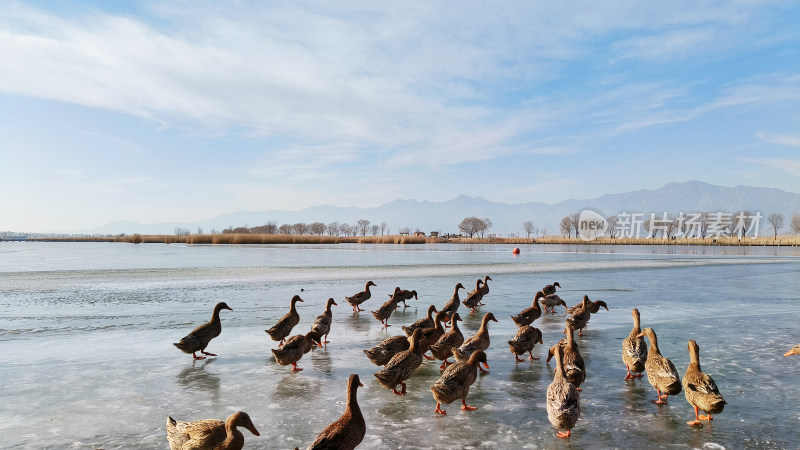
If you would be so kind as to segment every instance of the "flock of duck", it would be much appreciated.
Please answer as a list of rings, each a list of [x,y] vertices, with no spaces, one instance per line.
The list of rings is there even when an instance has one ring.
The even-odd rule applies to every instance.
[[[474,335],[465,338],[457,323],[462,320],[457,310],[461,304],[475,312],[489,291],[490,276],[477,280],[475,288],[462,301],[458,292],[465,287],[460,283],[456,284],[451,298],[440,310],[431,304],[426,317],[402,328],[405,335],[394,336],[363,352],[371,362],[383,368],[374,374],[379,383],[399,396],[406,395],[406,380],[427,360],[440,360],[442,375],[430,388],[436,404],[434,414],[447,414],[441,406],[461,399],[461,409],[465,411],[478,409],[466,404],[466,397],[479,372],[490,369],[485,351],[490,346],[489,323],[498,321],[491,312],[483,316],[480,327]],[[591,301],[585,294],[582,302],[569,308],[555,291],[562,286],[556,282],[536,293],[532,305],[511,318],[519,329],[507,345],[517,361],[527,352],[529,360],[536,360],[532,353],[534,346],[543,343],[541,331],[530,325],[544,314],[554,314],[557,306],[566,307],[565,337],[548,349],[547,362],[555,358],[556,367],[553,379],[547,390],[546,403],[548,418],[560,437],[569,437],[580,415],[580,387],[586,377],[585,364],[573,335],[577,329],[580,337],[591,316],[608,306],[603,300]],[[721,413],[726,403],[712,377],[702,372],[699,360],[699,345],[693,340],[688,341],[690,364],[681,380],[672,361],[660,354],[656,332],[650,327],[641,330],[639,309],[632,309],[633,328],[622,344],[622,360],[627,370],[626,380],[641,378],[645,371],[649,382],[657,392],[656,404],[666,404],[668,397],[684,392],[688,403],[694,408],[695,418],[688,425],[702,427],[702,421],[714,420],[711,415]],[[166,427],[170,449],[242,449],[245,437],[237,428],[242,427],[260,436],[247,413],[239,411],[223,421],[209,419],[192,422],[179,422],[168,416]],[[315,319],[308,333],[289,336],[300,320],[295,304],[303,299],[296,294],[290,301],[290,310],[265,332],[279,345],[272,352],[277,362],[282,366],[292,365],[291,371],[302,371],[297,362],[314,347],[327,343],[332,321],[331,306],[338,305],[332,297],[328,299],[324,312]],[[357,401],[357,389],[363,385],[356,373],[348,378],[346,407],[342,416],[322,431],[307,449],[352,449],[361,443],[366,432],[366,425]],[[210,321],[198,327],[174,345],[197,360],[216,354],[205,352],[210,341],[221,333],[220,311],[233,309],[222,301],[216,305]],[[394,311],[407,300],[418,297],[416,292],[396,287],[388,300],[371,314],[386,327],[392,326],[387,322]],[[354,315],[364,311],[359,306],[371,298],[370,288],[377,285],[368,280],[364,290],[344,299],[352,306]],[[800,355],[800,345],[792,349],[783,356]]]

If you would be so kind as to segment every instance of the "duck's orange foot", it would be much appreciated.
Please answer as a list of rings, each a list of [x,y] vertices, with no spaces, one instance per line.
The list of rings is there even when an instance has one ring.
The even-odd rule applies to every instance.
[[[461,406],[462,411],[469,411],[476,410],[479,408],[472,406],[466,405],[465,400],[466,399],[462,399],[462,408]]]
[[[202,354],[209,356],[217,356],[217,354],[209,353],[210,352],[201,351]]]
[[[701,421],[699,420],[695,420],[693,421],[689,421],[685,423],[690,426],[697,426],[702,427],[703,425]]]
[[[530,356],[528,359],[531,360],[538,360],[541,358],[537,357]]]
[[[193,359],[196,360],[203,360],[207,358],[203,356],[195,356],[197,355],[193,353]]]
[[[562,438],[570,437],[571,435],[571,430],[569,430],[565,432],[560,432],[556,434],[557,437]]]
[[[714,418],[710,415],[702,415],[702,414],[697,417],[701,420],[712,421],[713,419]]]
[[[578,387],[575,388],[580,392],[581,390],[582,392],[582,388]]]
[[[628,373],[624,379],[625,380],[632,380],[637,378],[637,376],[632,374],[629,371]]]
[[[304,369],[297,367],[296,363],[292,363],[293,366],[291,370],[293,372],[301,371]]]
[[[428,355],[423,354],[423,357],[427,360],[434,360],[437,359],[433,357],[429,357]]]
[[[665,400],[663,400],[659,398],[658,400],[651,401],[655,404],[661,405],[669,403]]]
[[[515,354],[515,358],[517,362],[524,362],[525,360],[526,359],[521,359],[516,355]]]
[[[441,409],[440,407],[440,403],[437,403],[436,410],[435,408],[435,413],[438,414],[446,415],[446,411]]]

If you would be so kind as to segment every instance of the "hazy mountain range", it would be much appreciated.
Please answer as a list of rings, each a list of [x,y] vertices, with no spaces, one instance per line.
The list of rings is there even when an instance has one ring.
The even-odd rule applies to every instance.
[[[386,223],[391,234],[405,227],[426,232],[458,233],[458,225],[465,218],[471,216],[490,219],[493,227],[488,231],[503,236],[514,234],[524,236],[523,223],[529,219],[541,230],[545,227],[548,234],[559,234],[559,223],[563,217],[587,209],[595,210],[606,217],[624,212],[639,212],[660,214],[665,211],[675,216],[680,211],[687,213],[704,212],[732,212],[744,210],[761,213],[764,218],[761,222],[762,229],[767,226],[766,215],[779,212],[785,216],[786,229],[793,213],[800,213],[800,194],[787,192],[779,189],[742,186],[730,187],[717,186],[698,181],[689,181],[680,183],[670,183],[658,189],[604,195],[598,198],[583,200],[571,199],[550,205],[540,202],[513,204],[489,201],[479,197],[460,196],[449,201],[435,202],[400,199],[372,208],[320,206],[294,211],[275,210],[259,212],[244,211],[234,212],[199,222],[142,224],[135,222],[115,222],[85,232],[108,234],[131,233],[150,234],[173,234],[177,226],[194,232],[201,227],[206,233],[231,227],[252,227],[274,222],[279,226],[283,224],[322,222],[327,224],[333,222],[354,224],[360,219],[367,219],[373,224]]]

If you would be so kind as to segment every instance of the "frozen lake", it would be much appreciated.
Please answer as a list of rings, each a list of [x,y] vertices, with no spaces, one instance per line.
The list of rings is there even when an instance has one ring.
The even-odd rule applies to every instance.
[[[4,391],[0,409],[0,446],[20,448],[168,448],[164,423],[168,414],[179,420],[221,419],[240,409],[249,413],[262,437],[245,434],[246,448],[304,448],[343,411],[347,376],[358,372],[364,385],[357,394],[368,427],[361,448],[797,448],[800,441],[800,357],[780,356],[800,340],[800,252],[797,248],[633,246],[522,246],[518,256],[506,245],[421,245],[203,246],[108,243],[0,243],[0,382]],[[425,362],[408,381],[408,396],[396,397],[372,376],[378,370],[361,351],[403,331],[399,327],[424,316],[429,305],[443,306],[459,281],[470,291],[483,275],[491,275],[490,292],[476,315],[460,310],[465,337],[474,333],[484,313],[493,312],[500,322],[490,324],[491,345],[487,352],[492,373],[478,377],[466,401],[480,409],[463,413],[457,403],[445,406],[447,417],[434,414],[435,403],[429,388],[440,375],[439,362]],[[532,324],[542,330],[545,344],[532,352],[542,360],[516,363],[506,343],[517,330],[509,316],[529,306],[536,291],[557,280],[564,287],[558,293],[571,307],[585,295],[608,302],[610,310],[593,315],[586,336],[578,340],[588,374],[581,393],[581,416],[570,439],[556,439],[545,410],[545,393],[556,365],[545,363],[546,349],[563,337],[564,309]],[[700,430],[684,424],[695,414],[682,393],[669,399],[669,406],[654,406],[655,391],[645,379],[626,382],[620,342],[631,332],[631,308],[639,308],[643,326],[655,329],[662,353],[673,361],[682,377],[688,363],[687,340],[699,342],[702,369],[714,378],[728,403],[724,411]],[[306,301],[297,305],[302,320],[291,334],[305,334],[329,297],[336,299],[329,345],[303,356],[298,374],[276,363],[269,349],[277,346],[263,331],[285,313],[295,293]],[[234,310],[222,312],[222,333],[206,349],[220,356],[197,362],[171,345],[210,317],[214,304],[225,300]],[[397,287],[417,290],[420,298],[392,314],[388,331],[370,314]],[[368,279],[378,284],[358,316],[343,299],[362,289]]]

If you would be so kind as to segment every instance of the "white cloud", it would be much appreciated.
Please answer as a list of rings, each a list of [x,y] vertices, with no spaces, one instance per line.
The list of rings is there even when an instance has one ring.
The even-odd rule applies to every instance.
[[[800,147],[800,135],[776,135],[764,133],[757,133],[757,137],[761,139],[766,142],[785,146]]]
[[[740,158],[741,161],[766,167],[790,174],[790,175],[800,177],[800,160],[796,159],[794,160],[790,159],[770,158],[757,159],[751,158]]]

